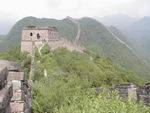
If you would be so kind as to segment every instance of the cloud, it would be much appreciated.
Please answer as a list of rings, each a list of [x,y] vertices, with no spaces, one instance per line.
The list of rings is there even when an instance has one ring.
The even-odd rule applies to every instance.
[[[40,17],[55,18],[60,19],[66,17],[66,16],[79,17],[89,16],[91,17],[95,16],[100,17],[117,13],[123,13],[127,14],[131,16],[140,16],[149,15],[150,13],[150,9],[149,4],[150,6],[150,0],[2,0],[1,3],[0,11],[1,15],[0,18],[8,20],[9,19],[18,20],[26,16],[33,16]]]

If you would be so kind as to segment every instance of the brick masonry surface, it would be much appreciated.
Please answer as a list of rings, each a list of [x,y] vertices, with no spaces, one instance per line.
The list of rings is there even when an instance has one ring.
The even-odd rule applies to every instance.
[[[0,60],[0,113],[31,113],[31,102],[32,96],[31,92],[32,88],[32,81],[28,81],[25,76],[24,73],[21,68],[20,65],[14,62],[10,62],[5,60]]]
[[[47,43],[50,46],[51,50],[49,51],[53,51],[58,48],[63,47],[64,47],[71,51],[75,50],[76,51],[82,52],[85,48],[84,48],[80,46],[75,43],[72,43],[64,38],[60,37],[59,38],[59,34],[57,30],[55,29],[43,28],[40,27],[36,28],[32,28],[34,29],[30,28],[31,29],[27,28],[26,28],[22,30],[21,45],[21,51],[24,52],[24,51],[28,52],[31,56],[33,51],[33,46],[37,47],[39,49],[44,46],[42,45]],[[39,33],[39,37],[37,36]]]
[[[132,98],[136,99],[138,101],[142,100],[146,106],[147,105],[150,106],[150,83],[146,83],[145,85],[138,87],[140,88],[136,87],[133,83],[129,83],[127,84],[121,84],[117,85],[110,89],[110,91],[116,90],[119,91],[120,96],[123,98],[127,98],[129,96]]]

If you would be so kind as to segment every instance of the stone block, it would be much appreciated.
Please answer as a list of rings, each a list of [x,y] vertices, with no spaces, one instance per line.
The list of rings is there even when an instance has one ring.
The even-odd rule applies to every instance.
[[[0,113],[5,113],[5,109],[0,109]]]
[[[26,95],[28,99],[29,98],[32,98],[32,92],[30,88],[28,88],[27,91]]]
[[[150,83],[146,83],[145,85],[145,89],[148,95],[150,95]]]
[[[25,108],[25,102],[12,102],[10,103],[11,113],[19,113],[24,112]]]
[[[9,72],[7,79],[9,81],[16,80],[25,81],[25,77],[24,72]]]
[[[4,109],[8,106],[10,101],[13,94],[12,85],[9,81],[4,88],[0,91],[0,109]]]
[[[142,87],[137,89],[137,94],[140,95],[147,95],[147,93],[145,89],[145,87]]]
[[[13,96],[11,100],[12,102],[15,101],[24,101],[25,100],[25,96],[24,92],[18,91],[20,92],[15,92],[14,91]]]
[[[28,90],[28,89],[27,85],[24,85],[23,83],[23,90],[26,95]]]
[[[32,87],[33,83],[33,81],[32,80],[28,80],[28,86],[31,87]]]
[[[150,103],[150,97],[149,96],[145,96],[144,99],[144,100],[146,103]]]
[[[32,113],[30,107],[29,109],[25,109],[24,113]]]
[[[1,90],[4,86],[7,78],[8,72],[7,67],[3,65],[0,64],[0,88]]]
[[[126,94],[122,94],[124,93],[120,94],[120,97],[124,99],[128,97],[128,95]]]
[[[128,88],[128,96],[130,96],[132,98],[137,100],[138,99],[137,94],[137,88],[133,87],[134,88]]]
[[[0,64],[3,66],[7,66],[7,69],[10,71],[14,71],[19,72],[23,71],[21,67],[18,63],[5,60],[0,60]]]
[[[26,108],[24,109],[31,109],[31,99],[27,97],[25,103],[26,101]]]
[[[13,80],[12,82],[13,86],[13,90],[14,92],[18,90],[22,90],[23,86],[22,82],[18,80]]]
[[[10,108],[10,103],[9,103],[5,110],[5,113],[11,113]]]

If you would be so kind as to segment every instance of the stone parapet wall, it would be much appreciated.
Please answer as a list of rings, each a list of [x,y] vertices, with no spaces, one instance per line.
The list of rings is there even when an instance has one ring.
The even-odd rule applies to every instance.
[[[146,83],[146,84],[138,88],[137,91],[138,101],[143,100],[146,105],[150,106],[150,83]]]
[[[137,91],[136,93],[137,88],[134,84],[130,83],[128,84],[121,84],[114,86],[114,88],[112,89],[119,91],[121,97],[126,98],[129,96],[135,99],[137,99]]]
[[[11,99],[13,95],[13,90],[11,82],[7,82],[5,86],[4,86],[2,90],[0,90],[0,113],[11,113],[10,104]]]
[[[57,41],[49,41],[48,43],[51,49],[51,51],[53,51],[57,49],[58,48],[64,47],[71,51],[75,51],[84,52],[82,51],[86,49],[85,48],[78,45],[74,43],[72,43],[69,41],[63,38],[59,38],[61,39]]]
[[[139,87],[139,88],[134,85],[135,84],[130,83],[128,84],[121,84],[117,85],[110,89],[111,91],[115,90],[119,91],[120,97],[125,98],[129,97],[130,96],[132,98],[136,99],[138,101],[143,101],[145,105],[146,105],[150,106],[150,83],[146,83],[145,85]]]
[[[7,67],[2,65],[1,63],[0,66],[0,91],[5,85],[8,73]]]
[[[12,84],[11,82],[7,82],[8,71],[7,66],[0,63],[0,113],[10,113],[10,102],[13,95],[13,91]]]
[[[32,54],[32,50],[33,44],[31,41],[21,41],[21,50],[22,52],[26,52],[30,53],[30,56]]]
[[[31,95],[32,87],[32,81],[28,81],[25,76],[24,73],[19,65],[20,64],[14,63],[16,62],[11,62],[3,60],[0,60],[0,77],[2,78],[0,82],[1,86],[0,95],[0,113],[31,113],[31,105],[32,93]]]

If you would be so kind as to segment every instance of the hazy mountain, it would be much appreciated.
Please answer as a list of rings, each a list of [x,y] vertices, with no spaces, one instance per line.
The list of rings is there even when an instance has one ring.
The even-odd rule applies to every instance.
[[[127,31],[126,33],[131,40],[130,40],[132,44],[133,45],[134,45],[138,52],[142,55],[144,59],[146,59],[149,63],[150,65],[150,17],[145,17],[135,23],[133,24],[132,25]]]
[[[0,34],[5,35],[3,34],[7,34],[13,25],[13,22],[4,21],[0,21]]]
[[[4,35],[0,35],[0,43],[2,41],[5,36]]]
[[[150,22],[150,17],[145,17],[140,19],[136,18],[133,18],[129,16],[122,14],[117,14],[109,16],[108,16],[101,18],[99,18],[97,19],[105,25],[109,26],[113,25],[113,27],[110,27],[110,31],[111,29],[116,35],[120,35],[118,37],[120,38],[131,46],[137,53],[140,56],[150,64],[150,44],[149,46],[150,40]],[[123,34],[124,32],[125,36],[121,35]],[[120,31],[123,32],[123,33],[118,32]]]
[[[130,45],[130,42],[127,36],[122,32],[114,26],[110,26],[109,28],[117,37],[118,35],[118,39],[119,38],[123,41]]]
[[[104,24],[104,25],[109,26],[113,25],[114,26],[122,30],[126,29],[127,28],[131,25],[138,20],[138,18],[134,18],[124,14],[120,13],[119,14],[115,14],[110,16],[106,16],[101,18],[96,18],[96,19]]]
[[[150,33],[150,26],[149,28],[150,24],[150,17],[145,17],[140,20],[131,25],[129,29],[128,28],[128,33],[130,33],[130,37],[131,36],[136,40],[140,42],[145,40],[149,39]]]
[[[102,24],[95,20],[90,18],[83,18],[78,20],[80,24],[81,31],[81,35],[79,40],[79,44],[80,44],[86,47],[86,48],[95,52],[106,58],[107,57],[111,58],[115,63],[119,64],[124,67],[134,71],[143,76],[149,76],[150,70],[150,68],[142,61],[138,58],[124,45],[119,42]],[[73,23],[73,22],[66,18],[62,20],[49,19],[45,18],[41,19],[33,17],[26,17],[17,22],[12,28],[5,38],[1,44],[0,42],[0,47],[1,49],[5,49],[14,46],[12,45],[16,45],[20,44],[21,37],[21,33],[22,29],[30,24],[32,24],[38,26],[54,26],[58,28],[60,36],[65,38],[71,41],[74,41],[77,33],[77,25]]]
[[[141,49],[136,45],[139,45],[135,42],[137,41],[133,41],[135,40],[129,36],[129,33],[128,35],[124,34],[128,32],[121,32],[120,30],[113,26],[112,26],[108,28],[111,30],[112,34],[113,33],[121,40],[126,44],[129,49],[131,49],[131,51],[133,51],[135,55],[145,62],[146,63],[147,63],[147,59],[146,61],[145,57],[143,57],[143,55],[140,51]]]
[[[5,35],[0,35],[0,41],[4,36]]]

